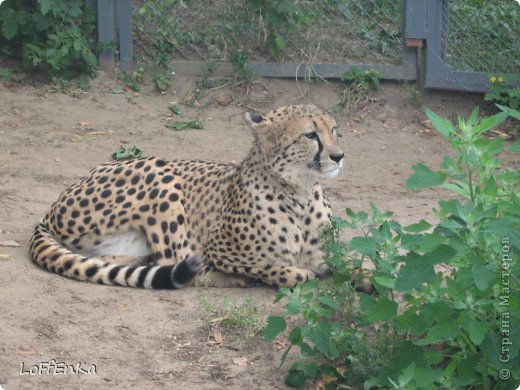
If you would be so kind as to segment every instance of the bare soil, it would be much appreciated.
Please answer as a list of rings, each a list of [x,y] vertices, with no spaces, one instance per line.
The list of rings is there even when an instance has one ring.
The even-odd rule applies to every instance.
[[[38,268],[30,261],[27,244],[34,226],[60,192],[95,165],[106,161],[121,144],[140,145],[147,155],[159,155],[165,158],[199,158],[226,161],[243,159],[253,138],[242,119],[245,108],[233,105],[183,106],[183,119],[204,119],[206,125],[204,130],[173,131],[165,126],[173,119],[167,107],[173,101],[181,101],[197,80],[178,76],[173,90],[161,95],[150,86],[143,87],[140,93],[114,93],[115,81],[107,75],[99,75],[88,92],[60,91],[47,86],[0,82],[0,241],[14,240],[20,247],[0,246],[0,383],[5,389],[26,388],[143,388],[194,389],[245,388],[284,389],[284,375],[289,363],[277,370],[281,353],[275,344],[257,340],[235,340],[224,332],[222,343],[216,343],[210,325],[211,315],[202,305],[201,294],[217,310],[225,297],[238,300],[249,297],[269,314],[280,313],[282,305],[272,305],[276,290],[266,287],[243,289],[210,289],[191,288],[175,291],[157,291],[99,286],[65,279]],[[342,136],[340,140],[346,154],[346,166],[341,178],[323,183],[337,215],[343,215],[345,207],[367,209],[372,201],[382,209],[391,209],[400,222],[409,223],[432,217],[431,209],[442,194],[435,190],[418,192],[406,190],[404,183],[414,163],[422,162],[435,167],[448,150],[446,143],[421,123],[425,118],[423,110],[413,105],[408,91],[400,85],[389,83],[382,86],[365,108],[348,118],[338,114]],[[478,101],[477,97],[434,93],[423,104],[444,115],[467,114]],[[21,374],[22,363],[26,372],[34,365],[51,359],[88,368],[95,363],[97,374],[35,375]],[[305,102],[294,81],[264,80],[272,92],[273,102],[263,112],[277,106]],[[337,101],[341,85],[319,83],[312,86],[313,103],[331,109]]]

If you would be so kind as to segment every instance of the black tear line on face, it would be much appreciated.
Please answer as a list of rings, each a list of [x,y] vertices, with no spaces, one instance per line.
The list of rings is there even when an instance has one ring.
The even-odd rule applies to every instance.
[[[316,141],[318,144],[318,150],[313,159],[313,163],[311,164],[311,168],[312,167],[318,171],[322,170],[321,169],[321,159],[320,157],[323,150],[323,145],[319,137],[319,136],[316,137]]]

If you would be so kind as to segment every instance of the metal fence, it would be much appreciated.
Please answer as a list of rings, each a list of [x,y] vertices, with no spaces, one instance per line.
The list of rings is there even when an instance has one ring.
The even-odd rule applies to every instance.
[[[491,73],[520,73],[520,5],[513,0],[488,2],[479,7],[470,6],[470,2],[457,0],[444,1],[442,12],[444,16],[443,37],[443,44],[446,63],[455,69],[462,71],[467,71]],[[516,8],[518,12],[513,12]]]
[[[427,23],[424,33],[426,37],[425,71],[425,87],[434,88],[482,92],[487,91],[490,75],[501,74],[515,81],[514,85],[520,86],[520,5],[513,0],[498,0],[486,3],[482,2],[478,8],[473,0],[414,0],[418,2]]]
[[[486,3],[476,0],[358,0],[289,1],[280,3],[295,4],[303,10],[307,19],[300,23],[304,28],[283,30],[275,41],[269,35],[267,16],[245,7],[246,0],[191,1],[171,0],[157,1],[129,0],[86,0],[91,6],[97,8],[99,41],[106,44],[116,42],[116,49],[105,53],[101,59],[103,66],[110,68],[118,55],[122,66],[130,66],[133,50],[152,57],[158,54],[173,53],[172,63],[177,74],[201,74],[209,61],[229,61],[236,50],[247,53],[249,65],[257,75],[267,77],[313,77],[338,78],[353,67],[372,68],[384,74],[385,79],[416,80],[423,88],[437,88],[470,91],[486,91],[490,73],[520,74],[520,6],[513,0],[498,0]],[[281,55],[276,55],[273,45],[283,47]],[[225,63],[220,67],[232,73],[232,67]]]

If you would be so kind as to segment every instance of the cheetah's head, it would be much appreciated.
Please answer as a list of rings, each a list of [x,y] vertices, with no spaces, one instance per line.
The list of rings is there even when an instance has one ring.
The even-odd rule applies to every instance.
[[[267,162],[274,170],[279,171],[282,175],[286,174],[332,178],[336,177],[343,167],[343,159],[344,155],[337,141],[337,124],[334,118],[326,112],[312,105],[297,105],[277,108],[264,116],[254,113],[246,113],[245,119],[253,129],[257,146]]]

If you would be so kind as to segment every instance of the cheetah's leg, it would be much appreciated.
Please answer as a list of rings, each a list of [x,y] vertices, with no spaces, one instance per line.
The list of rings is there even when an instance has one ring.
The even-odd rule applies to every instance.
[[[316,278],[316,274],[311,270],[289,266],[273,266],[271,263],[264,266],[248,266],[236,265],[218,261],[216,262],[209,262],[210,265],[223,272],[229,274],[241,275],[262,281],[263,283],[274,286],[283,287],[293,287],[298,283],[308,281]]]
[[[225,273],[217,270],[205,264],[198,272],[195,278],[190,283],[190,285],[198,287],[208,287],[227,288],[242,287],[242,288],[258,286],[259,284],[256,280],[248,276],[242,275]]]
[[[193,255],[188,243],[189,235],[189,221],[186,216],[186,211],[184,207],[184,197],[181,188],[181,183],[173,182],[167,186],[158,186],[157,191],[158,195],[164,192],[166,194],[164,198],[158,197],[153,202],[147,201],[150,206],[148,210],[149,214],[144,221],[141,222],[139,227],[145,235],[156,265],[170,265],[175,264]]]

